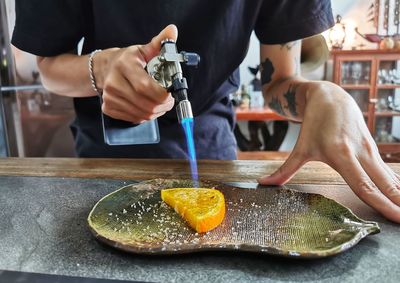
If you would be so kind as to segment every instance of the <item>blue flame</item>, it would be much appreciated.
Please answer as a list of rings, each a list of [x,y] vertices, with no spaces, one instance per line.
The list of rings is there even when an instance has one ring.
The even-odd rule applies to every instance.
[[[185,133],[189,158],[190,165],[192,177],[193,182],[195,187],[198,187],[198,176],[197,161],[195,148],[193,134],[193,130],[194,122],[193,118],[185,118],[181,120],[181,123]]]

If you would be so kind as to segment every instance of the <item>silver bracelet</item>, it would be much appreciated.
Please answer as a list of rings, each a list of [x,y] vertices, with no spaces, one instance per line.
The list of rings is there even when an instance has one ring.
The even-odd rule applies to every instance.
[[[93,59],[95,54],[102,51],[101,49],[96,49],[90,53],[88,62],[89,72],[90,79],[93,90],[99,95],[101,95],[102,91],[97,88],[96,83],[96,82],[93,71]]]

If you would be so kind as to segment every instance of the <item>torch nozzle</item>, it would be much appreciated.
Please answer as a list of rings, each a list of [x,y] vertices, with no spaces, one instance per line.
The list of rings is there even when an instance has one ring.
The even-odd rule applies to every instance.
[[[176,107],[177,115],[179,123],[182,123],[182,121],[188,118],[194,119],[193,118],[193,116],[191,104],[189,101],[190,100],[181,100],[183,101],[179,101]]]
[[[188,89],[186,81],[186,79],[182,77],[177,77],[173,82],[170,90],[172,94],[172,95],[175,99],[177,104],[176,106],[177,116],[179,123],[182,123],[182,119],[183,120],[187,118],[193,118],[193,114],[191,104],[189,100],[188,99],[187,89]]]

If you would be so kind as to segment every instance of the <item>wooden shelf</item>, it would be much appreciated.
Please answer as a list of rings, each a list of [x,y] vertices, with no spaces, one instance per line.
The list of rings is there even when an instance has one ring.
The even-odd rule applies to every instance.
[[[271,120],[269,121],[280,120],[287,120],[286,118],[281,116],[277,114],[269,108],[267,107],[263,107],[265,108],[253,108],[255,109],[250,108],[244,109],[240,108],[236,108],[235,113],[236,111],[236,120],[239,121],[266,121]]]
[[[400,84],[378,84],[377,87],[379,89],[393,89],[400,88]]]
[[[378,143],[378,145],[379,151],[383,159],[387,162],[393,162],[400,163],[400,144],[398,143]]]
[[[397,152],[400,153],[400,148],[398,147],[400,143],[400,142],[396,142],[398,143],[377,143],[379,149],[383,151],[381,152],[388,153],[386,152],[391,152],[391,150],[393,147],[394,146],[398,148]]]
[[[391,147],[396,146],[397,148],[400,144],[400,141],[398,142],[387,143],[383,142],[377,142],[378,147]]]
[[[339,56],[343,55],[347,58],[354,57],[352,58],[356,57],[358,58],[353,61],[369,60],[371,59],[368,59],[374,56],[381,57],[385,55],[399,55],[399,50],[391,49],[365,49],[363,50],[331,50],[330,53],[335,56]],[[363,59],[359,59],[360,57],[364,57]]]
[[[388,111],[379,111],[375,110],[375,106],[378,101],[379,95],[379,91],[384,90],[394,90],[398,88],[400,89],[400,84],[379,84],[378,70],[379,70],[382,62],[396,62],[400,61],[400,54],[399,50],[372,50],[335,50],[331,52],[332,57],[334,62],[333,79],[334,82],[349,92],[352,90],[364,90],[366,97],[368,100],[368,111],[363,111],[363,114],[367,119],[368,128],[372,135],[375,136],[376,126],[378,118],[386,117],[390,118],[400,116],[400,112],[387,110]],[[364,64],[369,66],[369,70],[370,84],[342,84],[342,69],[343,64],[351,63],[356,61],[358,62],[362,61]],[[385,161],[394,161],[394,155],[398,163],[400,160],[400,141],[399,143],[383,144],[379,143],[378,146],[380,152]]]
[[[341,84],[341,87],[345,89],[363,90],[367,90],[371,88],[371,85],[357,84]]]
[[[377,111],[375,112],[375,116],[380,117],[387,117],[400,116],[400,112],[398,111],[393,111],[387,110],[389,111]]]

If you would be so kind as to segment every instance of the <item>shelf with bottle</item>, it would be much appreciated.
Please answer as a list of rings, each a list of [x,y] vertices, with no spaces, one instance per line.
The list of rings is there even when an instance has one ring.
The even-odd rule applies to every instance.
[[[242,85],[240,91],[233,94],[231,98],[235,106],[236,120],[239,121],[263,121],[282,120],[286,120],[286,118],[279,115],[273,111],[267,106],[264,106],[264,100],[260,91],[251,86],[246,85]]]
[[[379,65],[377,73],[377,88],[388,89],[396,88],[400,87],[400,60],[381,60],[380,62],[379,60]]]
[[[385,161],[393,161],[393,155],[400,161],[400,52],[397,50],[387,50],[372,49],[368,50],[335,50],[331,52],[333,59],[333,81],[347,91],[355,100],[362,112],[366,123],[372,135],[378,143],[378,147],[381,154]]]
[[[231,99],[233,102],[234,106],[238,107],[241,109],[263,109],[264,107],[264,99],[262,94],[261,89],[255,88],[252,84],[248,85],[247,85],[242,84],[240,90],[235,93],[231,94]]]
[[[377,81],[377,88],[374,112],[374,137],[377,143],[382,144],[400,144],[400,60],[381,60],[378,62]]]
[[[341,66],[341,70],[340,83],[343,87],[348,86],[351,88],[358,87],[362,88],[371,86],[371,64],[372,64],[371,60],[363,60],[355,61],[351,61],[342,61]]]
[[[375,115],[378,116],[400,116],[400,88],[395,88],[397,89],[379,89],[377,95],[375,106]]]

